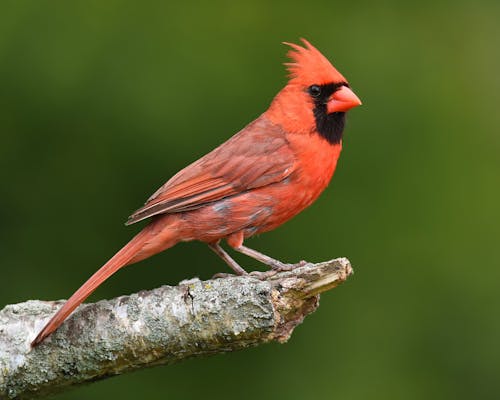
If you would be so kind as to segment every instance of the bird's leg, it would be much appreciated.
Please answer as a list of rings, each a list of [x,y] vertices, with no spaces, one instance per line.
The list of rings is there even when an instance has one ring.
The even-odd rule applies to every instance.
[[[247,275],[249,274],[220,246],[219,241],[214,243],[209,243],[208,246],[220,257],[227,263],[230,268],[234,270],[237,275]]]
[[[268,256],[253,249],[247,247],[242,245],[232,247],[237,251],[250,257],[255,259],[260,262],[271,267],[273,270],[280,271],[288,271],[294,268],[302,266],[306,264],[305,260],[295,264],[287,264],[275,259]]]

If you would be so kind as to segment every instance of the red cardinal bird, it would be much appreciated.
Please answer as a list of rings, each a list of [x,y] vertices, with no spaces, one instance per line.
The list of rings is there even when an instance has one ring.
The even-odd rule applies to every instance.
[[[60,326],[70,313],[90,295],[98,286],[119,269],[142,260],[169,248],[182,241],[198,240],[207,243],[239,276],[247,273],[220,247],[220,240],[225,239],[230,247],[275,269],[286,269],[292,267],[243,245],[244,239],[278,227],[313,203],[328,184],[334,172],[341,150],[346,111],[361,104],[344,78],[316,48],[302,38],[305,47],[288,43],[291,49],[288,54],[292,62],[286,64],[290,73],[289,81],[273,100],[268,110],[227,141],[197,161],[180,171],[151,196],[144,206],[130,216],[127,226],[150,217],[152,221],[82,285],[47,324],[33,341],[31,346],[36,346]]]

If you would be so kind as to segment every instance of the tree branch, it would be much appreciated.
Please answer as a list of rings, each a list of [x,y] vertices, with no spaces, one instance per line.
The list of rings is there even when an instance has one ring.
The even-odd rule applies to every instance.
[[[0,398],[5,399],[38,397],[59,391],[73,385],[104,378],[148,366],[172,363],[190,357],[233,351],[272,341],[285,342],[299,323],[319,306],[319,293],[333,288],[347,279],[352,272],[348,259],[340,258],[323,263],[306,265],[287,272],[281,272],[263,281],[249,276],[201,281],[197,279],[182,282],[176,287],[163,286],[156,289],[80,306],[64,324],[40,346],[30,349],[30,342],[63,302],[59,301],[30,301],[5,307],[0,313]]]

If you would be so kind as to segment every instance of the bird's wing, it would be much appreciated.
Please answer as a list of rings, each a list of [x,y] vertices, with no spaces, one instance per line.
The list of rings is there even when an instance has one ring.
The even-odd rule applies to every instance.
[[[182,170],[173,177],[150,197],[144,206],[132,214],[127,221],[129,225],[158,214],[182,212],[196,209],[223,198],[281,181],[293,172],[295,164],[295,157],[282,128],[272,124],[265,118],[261,117],[249,125],[222,145]]]

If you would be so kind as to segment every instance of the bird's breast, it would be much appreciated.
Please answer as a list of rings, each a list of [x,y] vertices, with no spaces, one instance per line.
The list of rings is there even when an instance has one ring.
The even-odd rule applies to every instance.
[[[260,192],[268,198],[272,204],[272,212],[258,231],[262,232],[274,229],[302,211],[313,203],[328,185],[334,173],[341,150],[341,144],[332,145],[319,135],[315,133],[310,135],[289,135],[289,142],[296,155],[296,161],[293,172],[284,180],[268,187],[257,190],[256,194]]]
[[[289,141],[297,159],[297,164],[292,178],[299,187],[312,195],[319,195],[328,185],[334,173],[342,147],[341,143],[337,144],[332,144],[317,133],[307,135],[289,135]]]

